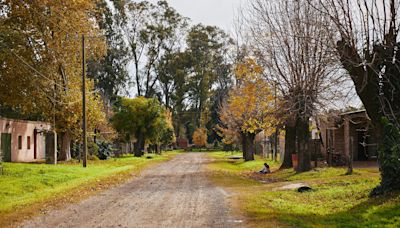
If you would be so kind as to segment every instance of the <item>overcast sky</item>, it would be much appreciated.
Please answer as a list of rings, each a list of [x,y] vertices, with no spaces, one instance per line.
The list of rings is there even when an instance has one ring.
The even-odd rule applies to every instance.
[[[167,0],[170,4],[173,7],[182,15],[191,19],[193,24],[201,23],[207,25],[214,25],[219,27],[223,29],[228,32],[231,32],[233,25],[233,21],[235,13],[240,6],[240,3],[244,0]],[[149,0],[154,3],[158,0]]]

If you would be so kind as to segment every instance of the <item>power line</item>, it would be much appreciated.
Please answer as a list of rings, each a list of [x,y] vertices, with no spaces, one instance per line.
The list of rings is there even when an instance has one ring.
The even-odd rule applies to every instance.
[[[61,85],[55,82],[53,81],[55,80],[50,79],[43,74],[35,68],[28,63],[21,57],[15,53],[11,50],[10,50],[12,54],[16,56],[22,63],[34,71],[40,76],[50,81],[56,85],[57,85],[61,86]],[[81,102],[81,100],[80,99],[75,101],[69,102],[65,102],[54,99],[50,97],[47,97],[54,102],[65,105],[70,105],[75,104]],[[99,91],[97,90],[95,90],[91,92],[90,91],[89,95],[98,93]],[[75,91],[82,91],[79,89],[72,89]],[[43,89],[39,87],[45,94],[47,92],[43,90]],[[62,86],[63,87],[63,84]]]
[[[66,39],[64,40],[79,40],[81,39],[77,33],[74,33],[75,37],[71,39],[69,36],[69,32],[66,30],[60,27],[61,26],[52,21],[47,21],[49,22],[55,26],[57,28],[66,33]],[[91,36],[85,35],[85,38],[94,39],[99,39],[106,38],[106,35],[93,35]],[[56,13],[51,16],[53,16],[61,20],[62,20],[66,19],[62,15],[55,11],[52,11],[52,13]],[[29,8],[35,13],[45,19],[48,19],[48,17],[47,17],[38,11],[34,8]],[[75,30],[75,28],[69,27],[68,26],[68,30]],[[56,14],[58,15],[55,15]]]
[[[56,82],[52,79],[46,76],[31,65],[25,61],[22,57],[15,53],[14,51],[10,50],[11,53],[15,56],[25,65],[34,71],[40,76],[47,80],[52,82],[53,84],[61,87],[62,88],[66,86],[64,85],[62,85]],[[78,89],[69,89],[75,91],[81,91]]]

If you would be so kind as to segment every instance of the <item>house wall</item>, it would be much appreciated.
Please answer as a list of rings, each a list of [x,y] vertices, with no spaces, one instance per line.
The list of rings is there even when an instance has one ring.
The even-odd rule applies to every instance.
[[[11,134],[11,162],[31,162],[43,160],[45,159],[45,134],[41,133],[37,133],[37,157],[38,158],[34,159],[34,131],[35,127],[39,132],[47,131],[51,131],[51,125],[43,122],[25,121],[0,118],[0,133],[7,133]],[[21,135],[22,143],[22,147],[20,150],[18,143],[18,139]],[[28,148],[28,137],[30,137],[30,144]]]
[[[343,126],[334,131],[334,144],[335,153],[338,154],[345,154],[345,150],[344,146],[345,142],[344,135],[344,128]]]
[[[362,160],[361,156],[364,152],[359,149],[359,133],[357,129],[364,129],[368,127],[369,122],[367,114],[364,112],[356,112],[339,115],[343,122],[336,123],[335,125],[335,121],[331,119],[323,121],[320,121],[320,127],[323,144],[321,148],[322,152],[328,160],[327,153],[327,133],[329,129],[334,131],[333,144],[334,149],[336,154],[340,154],[347,158],[350,152],[353,152],[353,158],[355,161]],[[375,134],[374,130],[370,128],[367,134],[370,136],[367,143],[372,144],[376,143]],[[368,154],[371,155],[376,154],[376,146],[368,146]],[[346,132],[346,120],[347,118],[348,130]]]

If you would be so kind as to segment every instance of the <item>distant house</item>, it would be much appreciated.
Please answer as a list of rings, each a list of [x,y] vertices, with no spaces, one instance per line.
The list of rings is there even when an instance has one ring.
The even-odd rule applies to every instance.
[[[182,138],[178,138],[176,141],[177,148],[182,149],[187,149],[189,147],[189,143],[187,139]]]
[[[377,157],[377,149],[378,147],[375,132],[370,120],[365,110],[357,111],[342,113],[331,115],[324,119],[320,118],[320,126],[319,126],[322,143],[322,152],[326,157],[328,164],[337,165],[343,165],[348,157],[352,152],[354,161],[358,161],[375,160]]]
[[[0,156],[4,162],[33,162],[45,160],[46,156],[45,154],[46,148],[46,133],[51,130],[51,126],[49,123],[32,121],[14,120],[15,119],[0,118],[0,132],[1,136],[0,145]]]

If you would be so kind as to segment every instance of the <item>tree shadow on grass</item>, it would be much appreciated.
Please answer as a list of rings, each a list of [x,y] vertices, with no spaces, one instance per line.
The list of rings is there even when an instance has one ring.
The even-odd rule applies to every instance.
[[[400,193],[396,193],[389,196],[374,197],[347,210],[341,212],[324,215],[319,215],[305,212],[301,213],[290,213],[280,210],[275,210],[268,215],[261,211],[256,216],[262,221],[266,222],[270,219],[275,219],[284,224],[294,227],[400,227]]]

